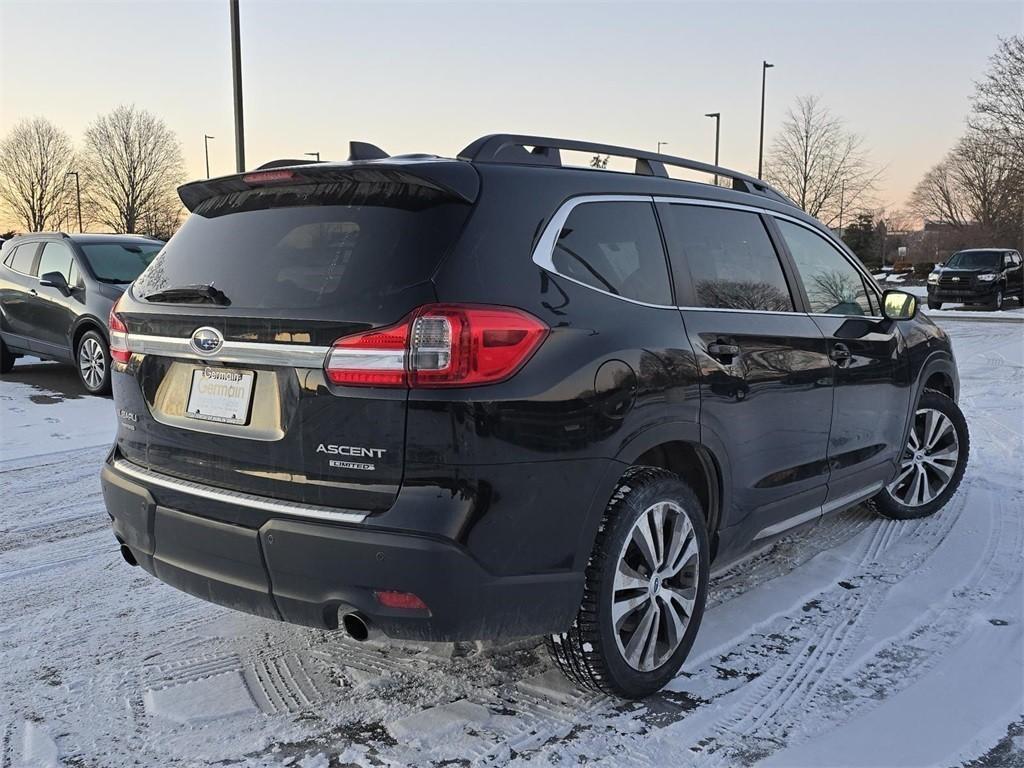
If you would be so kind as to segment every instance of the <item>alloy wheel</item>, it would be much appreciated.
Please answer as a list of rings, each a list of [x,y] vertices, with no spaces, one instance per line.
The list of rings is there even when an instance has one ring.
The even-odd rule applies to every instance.
[[[698,542],[691,523],[681,507],[673,501],[661,501],[650,506],[637,518],[619,554],[612,595],[612,614],[613,630],[619,652],[630,668],[649,673],[664,664],[680,645],[694,610],[700,576]]]
[[[951,418],[936,409],[926,408],[917,410],[896,479],[888,487],[888,492],[895,500],[908,507],[918,507],[929,503],[945,490],[954,476],[959,458],[959,439]]]
[[[99,342],[93,338],[86,338],[79,348],[79,368],[83,379],[88,387],[92,390],[99,388],[104,380],[106,364],[104,352]]]

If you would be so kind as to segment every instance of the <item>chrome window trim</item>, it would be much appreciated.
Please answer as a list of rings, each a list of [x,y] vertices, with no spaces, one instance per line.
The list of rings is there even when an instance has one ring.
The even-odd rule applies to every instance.
[[[729,202],[709,200],[698,198],[662,196],[654,196],[654,203],[688,205],[734,209],[760,214],[763,213],[772,213],[771,210],[758,206]]]
[[[193,360],[200,363],[217,362],[302,368],[322,368],[332,347],[289,344],[281,344],[257,342],[245,342],[226,340],[215,354],[201,356],[193,349],[188,338],[157,336],[128,333],[125,337],[125,346],[132,353],[149,354]]]
[[[291,517],[350,523],[362,523],[367,514],[327,507],[308,505],[268,498],[179,479],[150,470],[122,459],[115,459],[112,465],[113,469],[126,476],[161,487],[210,500],[242,506]]]
[[[675,305],[663,305],[641,301],[609,292],[560,273],[553,263],[553,254],[557,238],[572,211],[577,207],[584,204],[603,202],[645,202],[653,205],[655,198],[650,195],[584,195],[567,199],[556,211],[547,224],[533,251],[532,260],[540,268],[565,280],[618,300],[641,306],[658,309],[678,309]],[[670,281],[671,277],[666,261],[666,276]]]

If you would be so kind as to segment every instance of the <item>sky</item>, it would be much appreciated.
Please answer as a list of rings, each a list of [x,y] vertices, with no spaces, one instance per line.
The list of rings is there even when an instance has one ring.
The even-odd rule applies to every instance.
[[[769,61],[765,131],[767,145],[798,96],[816,94],[863,139],[873,161],[885,169],[878,200],[886,208],[902,207],[917,181],[962,134],[974,81],[981,78],[999,37],[1024,32],[1024,1],[922,2],[476,2],[372,3],[240,0],[247,166],[318,151],[324,159],[345,159],[349,139],[372,141],[393,154],[420,151],[452,156],[480,134],[514,132],[575,138],[653,149],[709,162],[714,156],[714,123],[704,113],[722,112],[720,164],[743,172],[756,173],[762,59]],[[234,150],[228,0],[101,2],[0,1],[0,137],[22,118],[44,115],[79,141],[91,120],[120,104],[133,103],[162,117],[181,139],[188,179],[205,176],[203,134],[210,134],[210,165],[213,176],[234,172]]]

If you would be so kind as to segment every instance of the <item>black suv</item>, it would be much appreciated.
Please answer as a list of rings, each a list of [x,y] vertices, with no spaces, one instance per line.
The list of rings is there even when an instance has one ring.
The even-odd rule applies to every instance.
[[[1024,304],[1024,270],[1020,253],[1015,250],[989,248],[964,250],[953,254],[945,264],[938,266],[927,278],[928,305],[929,309],[941,309],[943,302],[957,302],[967,304],[983,304],[994,310],[1002,310],[1005,297],[1015,296]]]
[[[0,273],[0,373],[9,373],[17,357],[28,355],[75,364],[82,383],[92,394],[104,394],[110,391],[108,338],[106,322],[111,308],[127,286],[153,259],[163,245],[162,241],[135,235],[35,233],[11,239],[3,245]]]
[[[102,473],[105,499],[125,560],[196,596],[259,615],[366,637],[374,627],[393,637],[432,640],[490,639],[542,634],[562,670],[579,683],[627,696],[650,694],[677,674],[701,621],[711,570],[826,514],[872,499],[883,514],[902,519],[929,515],[947,502],[961,479],[968,453],[968,429],[956,404],[958,375],[948,339],[902,291],[880,292],[870,275],[829,231],[759,180],[706,164],[619,147],[527,136],[495,135],[476,140],[454,160],[422,155],[390,157],[371,145],[354,144],[350,162],[276,165],[179,189],[191,216],[116,306],[110,321],[119,433]],[[564,150],[635,160],[635,173],[564,167]],[[669,165],[732,180],[732,188],[669,178]]]

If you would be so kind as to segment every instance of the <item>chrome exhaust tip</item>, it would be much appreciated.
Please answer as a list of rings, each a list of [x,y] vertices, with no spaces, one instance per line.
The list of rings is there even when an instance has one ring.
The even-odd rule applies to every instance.
[[[342,618],[342,626],[349,637],[356,641],[361,642],[368,640],[370,636],[370,626],[367,620],[359,613],[353,612],[345,614]]]

